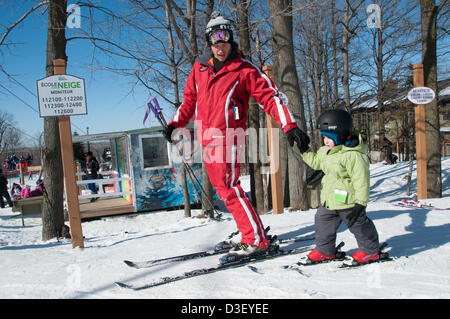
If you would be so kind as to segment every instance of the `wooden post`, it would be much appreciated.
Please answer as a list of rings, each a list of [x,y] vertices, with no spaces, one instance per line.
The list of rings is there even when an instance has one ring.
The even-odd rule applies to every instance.
[[[427,199],[427,165],[426,142],[426,118],[425,105],[415,105],[414,111],[415,115],[416,144],[416,156],[417,178],[417,191],[418,199]],[[424,83],[423,64],[415,64],[413,67],[413,71],[414,87],[423,87]]]
[[[279,129],[279,126],[275,119],[268,114],[266,114],[267,118],[268,138],[270,162],[271,182],[272,198],[273,214],[281,214],[284,212],[283,193],[282,184],[281,165],[280,154],[279,139],[276,139],[273,134],[273,129]],[[271,65],[267,65],[263,67],[263,71],[273,80],[273,71]]]
[[[77,175],[76,179],[77,181],[81,181],[82,180],[82,176],[77,174],[81,173],[81,165],[78,161],[74,161],[74,164],[76,168],[76,177]],[[78,189],[78,195],[82,195],[82,190],[79,186]]]
[[[20,184],[23,185],[25,184],[24,179],[24,171],[23,167],[22,162],[19,162],[19,168],[20,180]]]
[[[81,223],[80,210],[78,198],[78,192],[76,183],[75,172],[71,127],[69,116],[58,116],[62,160],[66,191],[66,196],[69,219],[71,233],[72,245],[73,248],[79,247],[84,249],[84,244]],[[55,75],[60,74],[66,74],[66,65],[64,59],[55,59],[53,62]]]

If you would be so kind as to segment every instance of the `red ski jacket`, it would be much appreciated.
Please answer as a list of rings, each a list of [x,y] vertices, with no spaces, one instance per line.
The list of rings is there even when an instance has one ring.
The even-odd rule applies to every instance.
[[[198,58],[194,64],[184,89],[183,102],[169,124],[177,128],[186,126],[194,114],[196,122],[201,120],[201,128],[197,122],[198,139],[205,146],[214,139],[226,137],[227,129],[236,129],[241,128],[245,131],[247,127],[247,119],[249,96],[254,97],[262,109],[271,115],[285,132],[297,126],[295,119],[281,99],[279,91],[272,80],[254,64],[250,61],[245,59],[234,49],[232,56],[216,74],[214,70],[211,51]],[[209,129],[210,134],[206,133]]]

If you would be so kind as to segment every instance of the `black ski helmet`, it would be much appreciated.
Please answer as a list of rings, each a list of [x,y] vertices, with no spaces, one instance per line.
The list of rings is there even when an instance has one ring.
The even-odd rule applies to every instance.
[[[337,144],[345,144],[348,138],[351,134],[353,130],[353,121],[351,115],[347,111],[339,109],[332,109],[324,112],[320,115],[317,121],[317,128],[322,131],[335,133],[337,137]]]

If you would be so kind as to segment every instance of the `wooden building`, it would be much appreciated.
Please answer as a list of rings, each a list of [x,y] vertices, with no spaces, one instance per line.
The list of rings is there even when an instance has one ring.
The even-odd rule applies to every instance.
[[[409,154],[414,154],[415,141],[414,124],[414,104],[407,99],[408,91],[412,88],[399,88],[395,86],[389,86],[386,90],[381,112],[384,120],[385,140],[380,141],[379,130],[379,116],[377,98],[376,94],[362,97],[356,100],[352,105],[352,115],[355,124],[355,128],[359,130],[365,138],[369,149],[372,162],[384,161],[383,149],[389,144],[393,152],[400,161],[408,160]],[[437,95],[439,109],[440,131],[441,144],[442,148],[441,153],[443,157],[450,155],[450,79],[446,79],[438,82],[439,91]]]

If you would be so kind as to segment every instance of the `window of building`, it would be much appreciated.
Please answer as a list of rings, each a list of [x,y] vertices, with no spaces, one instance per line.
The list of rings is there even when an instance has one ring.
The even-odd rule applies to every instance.
[[[141,139],[144,169],[157,169],[166,167],[170,167],[170,164],[167,140],[162,136],[156,136],[142,137]]]
[[[449,121],[450,119],[450,111],[445,111],[443,114],[443,120],[445,121]]]

